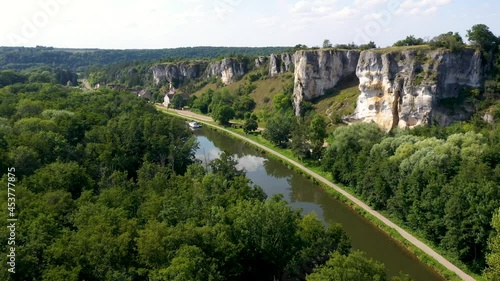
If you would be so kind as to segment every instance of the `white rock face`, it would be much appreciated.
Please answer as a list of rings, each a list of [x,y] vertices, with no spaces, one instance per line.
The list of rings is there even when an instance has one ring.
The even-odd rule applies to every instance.
[[[255,66],[256,68],[260,68],[265,66],[268,60],[268,57],[261,56],[255,59]]]
[[[298,51],[294,56],[295,73],[294,84],[294,106],[296,115],[300,115],[300,106],[303,100],[309,100],[324,95],[326,90],[333,88],[341,80],[349,77],[355,75],[360,52],[356,51],[328,50],[317,50],[313,51]]]
[[[289,53],[285,53],[283,54],[277,55],[271,54],[269,58],[270,63],[269,64],[269,76],[272,77],[276,76],[281,73],[289,72],[293,72],[294,70],[294,56],[296,55],[287,54]]]
[[[357,67],[356,74],[360,81],[359,89],[361,93],[357,101],[356,112],[345,120],[352,121],[359,120],[367,122],[373,121],[388,130],[395,127],[408,128],[433,122],[442,125],[447,125],[455,120],[467,118],[464,114],[460,114],[452,116],[439,107],[439,101],[446,98],[457,98],[464,87],[480,87],[482,76],[481,58],[479,53],[469,49],[461,52],[453,53],[449,51],[439,50],[432,51],[428,50],[420,51],[412,50],[390,53],[382,53],[378,51],[365,51],[361,53]]]
[[[234,82],[246,73],[246,65],[241,62],[237,62],[230,58],[224,59],[220,62],[213,62],[209,63],[205,62],[184,63],[178,64],[160,64],[151,68],[155,85],[159,85],[163,82],[169,83],[171,85],[182,81],[187,78],[192,79],[203,77],[203,76],[208,78],[214,76],[221,78],[224,84],[229,84]]]
[[[176,82],[180,82],[187,78],[193,79],[201,76],[207,65],[206,63],[199,62],[201,63],[185,64],[186,63],[177,64],[161,64],[154,66],[151,70],[153,74],[153,80],[156,86],[160,84],[160,83],[165,82],[172,84]]]
[[[205,72],[205,76],[208,77],[216,76],[221,78],[222,82],[226,85],[230,84],[234,82],[239,78],[243,76],[246,72],[246,65],[241,62],[237,62],[230,58],[226,58],[219,62],[213,62],[209,64]]]

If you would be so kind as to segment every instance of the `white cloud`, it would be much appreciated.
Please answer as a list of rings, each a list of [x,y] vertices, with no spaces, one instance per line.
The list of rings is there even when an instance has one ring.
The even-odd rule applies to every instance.
[[[425,15],[434,13],[438,11],[441,7],[452,3],[453,0],[404,0],[401,4],[399,10],[396,12],[399,14],[407,14],[414,15],[423,14]]]
[[[310,1],[300,0],[293,5],[290,9],[292,15],[300,16],[317,17],[323,17],[328,15],[333,12],[336,7],[335,5],[338,0],[316,0]]]
[[[361,9],[365,9],[374,8],[380,6],[388,1],[389,0],[356,0],[354,3],[354,7],[360,8]]]
[[[308,1],[300,0],[291,6],[289,10],[294,19],[293,18],[295,25],[303,26],[308,24],[327,21],[328,22],[335,21],[335,22],[347,20],[359,14],[358,9],[353,6],[343,6],[339,5],[337,0],[318,0]],[[369,0],[376,2],[387,1],[385,0]]]
[[[333,14],[333,18],[337,20],[345,20],[351,18],[356,15],[358,14],[358,10],[355,9],[350,7],[345,7],[338,11]]]
[[[366,14],[363,18],[365,20],[377,20],[383,18],[383,14],[378,12],[373,12],[375,13],[370,13]]]
[[[257,18],[255,21],[256,24],[262,27],[272,27],[277,26],[279,22],[279,18],[276,16],[272,16],[270,17],[265,17]]]
[[[291,7],[290,11],[293,13],[291,14],[304,14],[308,12],[310,8],[308,7],[308,3],[305,1],[302,0],[297,2]]]
[[[248,155],[238,159],[238,163],[235,167],[240,170],[243,169],[247,172],[254,172],[260,169],[263,165],[266,160],[265,158],[255,156],[251,155]]]

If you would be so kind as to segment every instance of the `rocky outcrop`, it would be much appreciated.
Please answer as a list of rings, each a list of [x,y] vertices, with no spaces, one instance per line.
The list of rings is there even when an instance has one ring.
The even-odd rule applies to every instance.
[[[350,121],[356,121],[375,122],[387,130],[395,127],[408,128],[424,124],[435,123],[442,125],[447,125],[453,121],[468,118],[467,109],[458,112],[455,110],[451,111],[442,105],[442,101],[458,98],[464,87],[479,87],[482,79],[482,65],[480,53],[470,49],[466,49],[461,52],[454,52],[443,50],[417,49],[407,49],[409,50],[387,52],[380,50],[365,51],[361,53],[357,67],[356,74],[360,81],[359,89],[361,93],[357,101],[356,112],[345,120]]]
[[[329,50],[315,50],[313,51],[298,51],[294,56],[295,73],[294,84],[294,106],[296,115],[300,115],[300,106],[303,100],[309,100],[324,95],[326,90],[330,89],[337,85],[339,81],[355,76],[356,68],[360,54],[359,51]]]
[[[256,68],[260,68],[265,66],[268,60],[268,57],[261,56],[255,59],[255,66]]]
[[[153,79],[155,85],[159,85],[163,83],[167,83],[172,86],[176,86],[175,84],[181,82],[186,78],[193,79],[201,77],[205,70],[207,66],[207,62],[199,62],[195,63],[191,63],[169,64],[160,64],[152,67]]]
[[[222,82],[227,85],[236,81],[237,79],[242,77],[247,71],[247,65],[244,63],[236,61],[230,58],[226,58],[219,62],[211,62],[205,71],[205,77],[209,78],[210,77],[215,76],[221,78]]]
[[[247,72],[247,67],[245,63],[239,62],[229,58],[226,58],[219,62],[198,62],[174,64],[160,64],[152,67],[153,80],[156,86],[166,83],[177,88],[177,84],[185,80],[186,78],[191,79],[195,79],[203,77],[208,78],[215,76],[216,77],[221,78],[222,82],[227,85],[234,82],[241,77]]]
[[[289,53],[283,53],[285,54],[281,54],[277,55],[271,54],[269,60],[269,76],[272,77],[276,76],[281,73],[289,72],[293,72],[294,70],[294,56],[296,55],[287,54]]]

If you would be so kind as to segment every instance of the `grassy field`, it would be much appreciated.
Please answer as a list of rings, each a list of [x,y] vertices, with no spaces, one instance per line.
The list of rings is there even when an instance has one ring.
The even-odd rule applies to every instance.
[[[312,101],[317,112],[321,115],[325,116],[330,119],[333,123],[340,121],[339,119],[344,116],[353,114],[356,106],[356,102],[358,97],[360,93],[358,85],[359,85],[359,80],[355,77],[348,80],[342,82],[334,88],[330,90],[323,96],[317,99]]]
[[[260,111],[266,109],[270,110],[272,107],[272,100],[275,95],[281,92],[284,85],[288,83],[293,83],[293,73],[285,73],[275,77],[267,77],[251,82],[257,87],[250,95],[256,103],[255,111]],[[231,92],[233,92],[242,87],[247,83],[249,83],[248,75],[254,72],[250,72],[239,80],[235,82],[223,87],[218,89],[222,89],[224,88]],[[214,83],[209,83],[199,90],[193,94],[200,97],[202,93],[208,89],[216,90],[218,86]]]

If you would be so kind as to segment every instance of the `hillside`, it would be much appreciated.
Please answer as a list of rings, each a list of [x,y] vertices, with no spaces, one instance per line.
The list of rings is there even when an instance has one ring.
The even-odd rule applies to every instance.
[[[181,58],[188,59],[224,57],[232,54],[236,54],[256,56],[262,56],[287,51],[291,47],[189,47],[166,49],[144,49],[120,50],[98,49],[64,49],[49,47],[38,47],[34,48],[22,47],[0,47],[0,69],[23,69],[44,64],[47,64],[68,69],[82,71],[93,65],[107,65],[120,62],[143,61],[153,61],[168,58]]]

